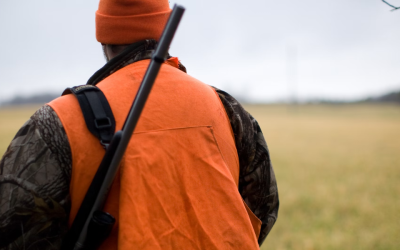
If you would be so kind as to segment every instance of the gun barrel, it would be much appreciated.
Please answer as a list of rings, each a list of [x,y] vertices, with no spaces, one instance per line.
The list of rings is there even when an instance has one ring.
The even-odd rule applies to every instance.
[[[96,185],[92,183],[89,189],[96,186],[99,194],[95,197],[85,197],[85,198],[72,225],[63,249],[93,249],[98,243],[87,242],[88,233],[88,229],[94,213],[102,210],[106,199],[122,159],[149,95],[162,64],[165,60],[170,45],[185,10],[182,6],[175,5],[167,23],[151,61],[142,81],[122,130],[117,132],[114,136],[113,140],[104,157],[99,169],[104,169],[102,175],[104,176],[104,180]],[[89,202],[85,203],[86,199]],[[99,170],[96,174],[98,176]]]
[[[165,60],[165,56],[167,53],[176,30],[183,15],[185,9],[181,6],[175,5],[161,37],[160,41],[142,81],[134,101],[124,125],[122,132],[121,140],[116,151],[110,166],[109,172],[104,181],[98,198],[93,208],[101,208],[104,203],[111,185],[118,170],[118,167],[125,152],[143,109],[154,83],[162,64]]]

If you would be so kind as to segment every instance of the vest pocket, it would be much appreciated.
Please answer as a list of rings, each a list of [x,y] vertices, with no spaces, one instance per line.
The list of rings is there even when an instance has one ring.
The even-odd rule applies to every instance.
[[[249,217],[257,239],[259,238],[262,222],[251,210],[248,206],[244,200],[243,201],[244,204]]]

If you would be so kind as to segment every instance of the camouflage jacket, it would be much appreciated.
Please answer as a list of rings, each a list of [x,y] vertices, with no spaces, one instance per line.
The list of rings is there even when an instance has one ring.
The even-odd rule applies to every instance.
[[[59,249],[64,235],[68,229],[67,222],[70,208],[69,187],[72,165],[71,152],[67,136],[61,122],[51,107],[45,105],[36,112],[22,127],[14,138],[0,162],[0,249]],[[276,181],[270,159],[268,148],[258,123],[234,98],[222,90],[216,89],[229,117],[234,134],[240,165],[239,192],[249,207],[262,222],[259,244],[263,242],[277,219],[279,204]],[[113,61],[105,74],[101,74],[100,81],[120,68],[136,61],[148,58],[155,45],[154,41],[148,40],[142,49],[132,54],[127,54],[121,60]],[[186,72],[185,66],[179,65],[180,69]]]

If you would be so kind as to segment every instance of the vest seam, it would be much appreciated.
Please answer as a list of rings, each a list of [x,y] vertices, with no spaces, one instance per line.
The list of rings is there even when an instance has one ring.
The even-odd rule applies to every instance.
[[[220,155],[223,161],[226,168],[229,169],[228,165],[225,159],[224,155],[223,155],[217,140],[215,136],[213,127],[211,125],[209,128],[214,140],[214,142],[216,145],[218,149]],[[230,174],[232,178],[233,181],[234,179],[234,178],[231,171],[229,171]]]
[[[135,132],[132,134],[140,134],[156,132],[166,131],[173,130],[187,129],[198,128],[212,128],[212,125],[200,125],[198,126],[192,126],[180,127],[172,128],[168,128],[153,130],[141,131]],[[213,136],[214,138],[214,133]],[[218,147],[219,149],[219,146]]]
[[[216,91],[213,87],[208,85],[213,91],[214,93],[217,97],[221,106],[224,107],[223,103],[222,103],[221,99]],[[231,132],[231,134],[234,140],[235,140],[235,138],[232,126],[231,126],[230,122],[227,123],[229,123],[229,127]],[[230,120],[225,108],[222,108],[223,111],[225,115],[225,118],[228,120],[226,121],[231,121]]]

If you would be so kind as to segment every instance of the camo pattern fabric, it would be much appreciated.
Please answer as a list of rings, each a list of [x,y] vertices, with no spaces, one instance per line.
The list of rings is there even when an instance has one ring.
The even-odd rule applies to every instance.
[[[277,185],[275,176],[271,162],[268,148],[259,124],[240,104],[237,100],[227,93],[214,87],[220,98],[228,115],[235,138],[235,142],[239,158],[240,171],[239,178],[239,191],[242,197],[251,210],[262,222],[260,234],[258,241],[260,246],[263,243],[276,221],[278,215],[279,203]]]
[[[0,163],[0,249],[59,249],[63,237],[68,229],[67,222],[70,207],[69,192],[69,185],[71,173],[71,154],[68,139],[61,123],[55,112],[48,106],[43,106],[23,125],[10,144]]]

